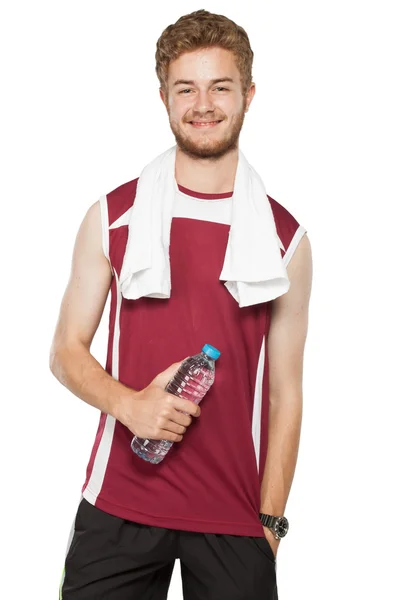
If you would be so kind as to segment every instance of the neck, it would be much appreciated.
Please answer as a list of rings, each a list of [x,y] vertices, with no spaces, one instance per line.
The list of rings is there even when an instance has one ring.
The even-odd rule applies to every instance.
[[[234,188],[234,184],[238,160],[238,148],[228,152],[223,156],[217,160],[211,159],[193,159],[183,152],[177,146],[175,168],[175,176],[177,183],[187,188],[198,192],[215,194],[232,192]]]

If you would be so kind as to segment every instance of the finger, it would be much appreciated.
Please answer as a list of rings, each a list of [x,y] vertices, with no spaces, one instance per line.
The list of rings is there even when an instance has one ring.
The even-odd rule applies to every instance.
[[[183,437],[183,435],[178,433],[175,433],[165,429],[161,430],[162,439],[163,439],[174,442],[178,442],[182,441]]]
[[[185,414],[190,415],[197,417],[201,415],[201,410],[199,406],[193,401],[187,400],[174,396],[174,400],[173,405],[175,409]]]
[[[187,428],[192,422],[192,416],[186,414],[182,412],[175,409],[174,410],[172,416],[170,417],[171,421],[172,421]]]
[[[164,427],[164,429],[176,434],[182,435],[186,432],[187,428],[187,427],[181,424],[177,423],[170,419]]]

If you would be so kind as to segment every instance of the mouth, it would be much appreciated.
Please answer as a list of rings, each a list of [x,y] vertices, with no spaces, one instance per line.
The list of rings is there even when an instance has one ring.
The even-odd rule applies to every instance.
[[[211,128],[217,126],[223,120],[216,120],[214,121],[189,121],[189,124],[196,128],[204,128],[202,129]]]

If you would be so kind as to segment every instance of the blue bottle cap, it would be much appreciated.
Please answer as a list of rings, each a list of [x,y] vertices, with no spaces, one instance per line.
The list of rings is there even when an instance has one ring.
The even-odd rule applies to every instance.
[[[209,344],[205,344],[202,349],[203,352],[213,360],[217,360],[219,357],[221,353],[218,349]]]

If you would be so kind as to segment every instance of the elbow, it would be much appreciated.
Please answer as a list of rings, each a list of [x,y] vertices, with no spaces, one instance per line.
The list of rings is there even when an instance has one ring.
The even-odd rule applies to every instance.
[[[74,362],[79,361],[82,349],[87,350],[82,344],[78,343],[66,342],[63,339],[63,342],[58,341],[56,344],[53,340],[49,355],[49,368],[51,372],[60,383],[66,386],[66,376]]]
[[[57,378],[58,365],[59,361],[59,356],[54,344],[53,344],[50,350],[49,357],[49,363],[48,363],[51,373]]]
[[[65,353],[62,348],[53,346],[50,351],[49,360],[49,368],[51,372],[54,376],[62,385],[66,386],[66,357]]]
[[[300,385],[297,386],[289,387],[279,391],[279,393],[275,393],[270,391],[269,398],[269,404],[273,406],[281,406],[285,405],[296,406],[294,405],[302,406],[303,402],[303,393]]]
[[[49,355],[49,368],[52,374],[61,382],[61,375],[65,361],[66,353],[66,346],[58,341],[57,343],[53,340]]]

